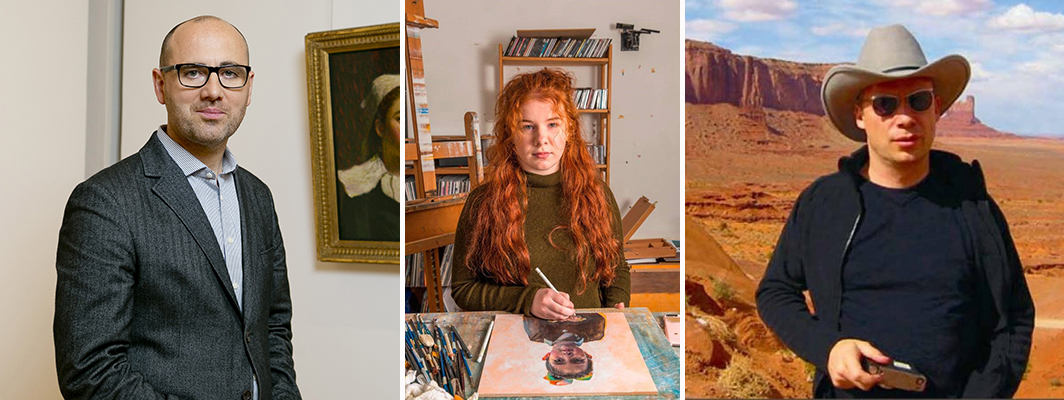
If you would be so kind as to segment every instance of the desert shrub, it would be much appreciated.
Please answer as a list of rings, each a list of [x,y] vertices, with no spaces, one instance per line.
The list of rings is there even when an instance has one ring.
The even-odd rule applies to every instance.
[[[713,289],[715,298],[721,301],[730,301],[733,297],[735,293],[733,288],[725,282],[720,280],[713,280]]]
[[[718,385],[729,397],[740,398],[762,398],[768,395],[771,389],[767,380],[753,370],[752,361],[748,357],[736,354],[729,365],[721,373],[718,380]]]
[[[812,382],[814,378],[816,370],[816,366],[811,363],[807,362],[803,360],[805,367],[806,378],[808,382]]]
[[[1061,380],[1058,378],[1054,378],[1049,381],[1050,386],[1055,387],[1060,387],[1062,384]]]

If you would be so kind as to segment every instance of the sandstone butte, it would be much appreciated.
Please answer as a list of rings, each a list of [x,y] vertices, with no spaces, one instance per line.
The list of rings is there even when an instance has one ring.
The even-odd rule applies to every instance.
[[[730,50],[706,42],[685,40],[685,102],[695,104],[711,104],[726,103],[745,109],[769,109],[802,112],[821,116],[825,114],[820,98],[820,90],[823,78],[829,68],[839,64],[823,63],[804,63],[733,54]],[[965,137],[1015,137],[1016,135],[996,130],[982,123],[975,115],[975,96],[968,96],[962,100],[958,100],[940,120],[938,126],[938,134],[942,136]]]

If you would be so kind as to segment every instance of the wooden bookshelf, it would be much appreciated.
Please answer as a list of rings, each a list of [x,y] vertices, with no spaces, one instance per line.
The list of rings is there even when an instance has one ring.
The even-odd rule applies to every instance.
[[[555,66],[563,68],[573,66],[592,66],[598,68],[597,89],[606,89],[606,109],[581,109],[577,112],[588,118],[598,119],[600,131],[596,138],[587,138],[590,144],[603,145],[605,163],[596,165],[602,171],[607,185],[610,177],[611,135],[612,79],[612,44],[607,46],[604,57],[598,58],[537,57],[520,57],[504,56],[505,50],[504,45],[500,43],[498,47],[498,90],[502,89],[506,81],[505,67],[510,66],[532,65]]]
[[[611,61],[609,56],[600,58],[579,58],[557,57],[525,57],[501,56],[501,60],[505,62],[524,63],[539,63],[562,64],[589,64],[596,65],[609,64]],[[503,46],[500,43],[500,48]]]

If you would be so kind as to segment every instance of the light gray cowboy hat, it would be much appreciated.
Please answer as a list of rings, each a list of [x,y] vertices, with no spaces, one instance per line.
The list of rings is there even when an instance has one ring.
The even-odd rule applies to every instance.
[[[923,77],[931,78],[934,82],[935,95],[940,98],[943,106],[938,115],[945,112],[962,93],[969,80],[970,68],[968,61],[960,55],[949,55],[928,64],[920,45],[909,31],[900,25],[873,28],[868,35],[856,64],[839,65],[830,69],[825,76],[821,96],[824,108],[829,118],[839,131],[852,140],[860,142],[866,142],[866,132],[856,125],[854,111],[858,97],[865,88],[878,83],[906,78]]]

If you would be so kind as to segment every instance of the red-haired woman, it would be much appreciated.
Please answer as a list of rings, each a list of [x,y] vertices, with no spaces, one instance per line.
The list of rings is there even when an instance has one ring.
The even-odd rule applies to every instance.
[[[485,183],[470,193],[457,225],[452,273],[452,297],[463,310],[495,310],[532,315],[546,319],[564,319],[573,315],[575,308],[623,307],[630,299],[630,270],[623,257],[621,222],[618,207],[611,191],[600,178],[581,134],[576,107],[572,100],[572,76],[559,70],[545,69],[516,76],[505,85],[497,101],[493,132],[496,138],[489,163],[490,169]],[[559,291],[554,291],[533,271],[540,269]]]

